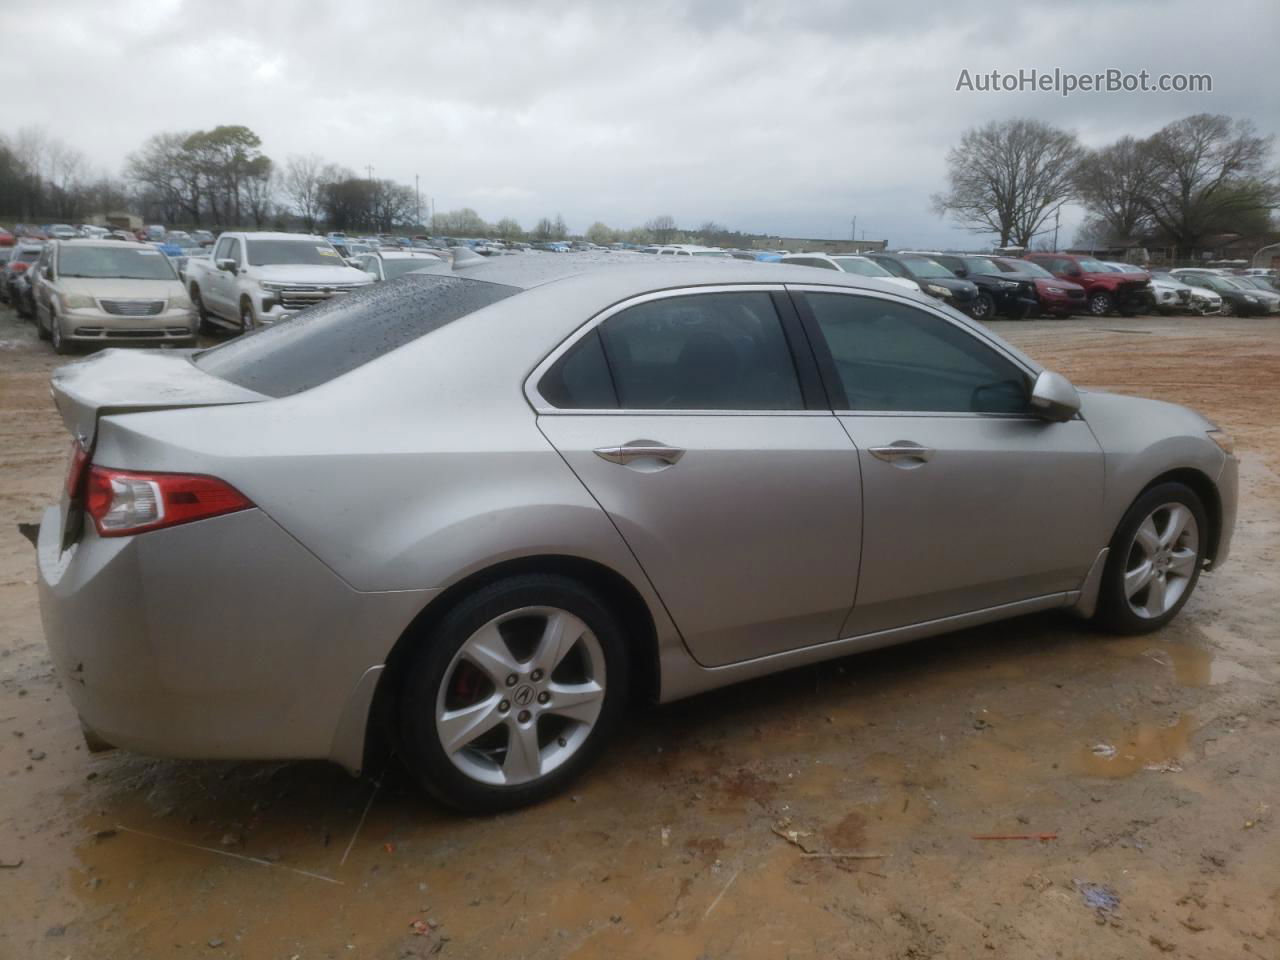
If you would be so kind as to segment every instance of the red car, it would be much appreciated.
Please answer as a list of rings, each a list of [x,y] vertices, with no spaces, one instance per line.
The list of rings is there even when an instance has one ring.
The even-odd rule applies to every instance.
[[[4,228],[0,228],[0,247],[12,247],[15,241],[14,234]]]
[[[1088,313],[1097,316],[1104,316],[1116,309],[1123,316],[1134,316],[1146,309],[1150,301],[1150,276],[1144,272],[1126,273],[1115,272],[1093,257],[1074,254],[1033,252],[1025,254],[1023,259],[1041,266],[1061,280],[1073,282],[1085,288]]]
[[[1001,271],[1029,280],[1034,283],[1040,313],[1065,318],[1077,313],[1084,313],[1088,308],[1085,288],[1076,283],[1058,278],[1038,264],[1027,260],[1005,257],[990,257]]]

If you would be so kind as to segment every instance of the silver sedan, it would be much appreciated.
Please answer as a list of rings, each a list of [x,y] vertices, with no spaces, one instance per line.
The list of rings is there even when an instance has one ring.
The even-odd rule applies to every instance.
[[[508,809],[550,795],[588,765],[623,720],[629,698],[667,701],[787,668],[1036,611],[1068,608],[1115,632],[1159,629],[1187,603],[1201,573],[1226,561],[1235,519],[1238,475],[1228,436],[1197,413],[1171,404],[1082,390],[940,302],[870,277],[728,260],[638,263],[627,257],[570,254],[439,266],[320,305],[293,320],[205,351],[108,351],[55,372],[54,397],[74,441],[63,502],[45,513],[37,547],[46,638],[92,745],[189,758],[327,758],[359,772],[369,744],[390,742],[427,791],[467,811]]]

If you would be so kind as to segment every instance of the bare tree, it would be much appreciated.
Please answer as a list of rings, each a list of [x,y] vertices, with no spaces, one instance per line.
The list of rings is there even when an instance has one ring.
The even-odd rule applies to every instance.
[[[1003,247],[1012,241],[1025,247],[1039,233],[1055,209],[1073,195],[1072,177],[1082,152],[1075,135],[1033,119],[1015,119],[966,130],[959,145],[947,153],[949,191],[933,197],[933,210],[940,215],[948,215],[972,232],[997,234]]]
[[[1180,255],[1189,255],[1208,235],[1229,230],[1241,220],[1255,220],[1280,201],[1280,188],[1275,171],[1264,171],[1274,138],[1257,136],[1253,123],[1221,115],[1197,114],[1167,125],[1146,141],[1154,174],[1149,199],[1149,212],[1158,227],[1176,247]]]
[[[585,236],[588,241],[603,246],[608,245],[614,242],[618,233],[600,221],[595,221],[587,230]]]
[[[520,239],[523,235],[523,231],[518,222],[512,218],[508,217],[504,217],[495,224],[493,229],[497,236],[504,240],[515,240]]]
[[[722,239],[728,232],[727,228],[717,222],[710,220],[703,223],[699,226],[697,233],[702,242],[707,245],[715,245],[720,243]]]
[[[677,229],[675,219],[669,215],[664,214],[656,217],[646,223],[645,228],[653,237],[655,242],[663,244],[670,242]]]
[[[1085,153],[1074,175],[1077,198],[1091,216],[1091,223],[1105,226],[1110,242],[1130,244],[1150,228],[1150,199],[1155,180],[1155,173],[1151,150],[1145,142],[1126,136],[1114,143]],[[1099,234],[1100,226],[1091,226],[1090,235],[1095,243],[1103,239]]]
[[[283,192],[294,210],[303,221],[306,230],[310,232],[315,230],[322,208],[321,197],[324,163],[323,159],[315,154],[303,155],[292,155],[287,159],[282,179]]]

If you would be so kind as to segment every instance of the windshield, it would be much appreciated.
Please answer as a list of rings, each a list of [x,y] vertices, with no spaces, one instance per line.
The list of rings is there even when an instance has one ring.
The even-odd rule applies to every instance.
[[[111,247],[85,247],[65,246],[59,253],[58,273],[63,277],[104,279],[175,280],[176,275],[170,262],[157,250]]]
[[[341,266],[342,262],[338,253],[328,242],[304,240],[272,240],[252,239],[247,241],[249,264],[255,266],[282,264],[303,264]]]
[[[843,271],[867,277],[893,277],[891,273],[872,261],[859,257],[831,257]]]
[[[921,257],[903,257],[903,261],[912,274],[918,277],[933,278],[954,279],[954,275],[944,267],[932,260]]]
[[[277,398],[298,393],[328,382],[449,323],[520,292],[516,287],[447,275],[411,273],[397,284],[374,284],[306,309],[292,318],[195,354],[194,363],[207,373],[252,390]]]
[[[963,261],[970,274],[976,275],[999,276],[1000,271],[993,261],[983,257],[967,258]]]
[[[1053,274],[1037,264],[1030,261],[1001,259],[994,261],[1002,272],[1022,274],[1035,277],[1053,279]]]
[[[435,258],[423,257],[402,259],[387,259],[383,261],[383,267],[386,279],[390,280],[411,272],[438,265],[443,262]]]
[[[1076,262],[1082,271],[1088,273],[1097,273],[1120,272],[1108,267],[1100,261],[1090,258],[1083,258]]]

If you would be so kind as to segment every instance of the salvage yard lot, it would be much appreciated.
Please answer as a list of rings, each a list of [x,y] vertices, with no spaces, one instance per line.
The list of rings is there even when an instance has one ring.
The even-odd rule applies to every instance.
[[[36,600],[33,551],[16,524],[35,521],[62,481],[68,437],[49,400],[48,376],[58,360],[6,309],[0,325],[0,864],[0,917],[0,959],[35,957],[512,957],[1200,957],[1280,957],[1280,573],[1280,321],[1150,317],[993,324],[994,329],[1079,384],[1190,404],[1234,433],[1241,462],[1241,510],[1231,561],[1203,581],[1183,615],[1164,631],[1141,638],[1107,638],[1062,615],[1033,616],[791,672],[660,708],[637,708],[618,742],[568,795],[498,819],[461,819],[429,804],[394,768],[359,782],[324,764],[184,763],[112,753],[89,757],[44,649]],[[1119,904],[1097,911],[1084,898],[1105,888]],[[974,840],[976,835],[1054,834],[1051,840]]]

